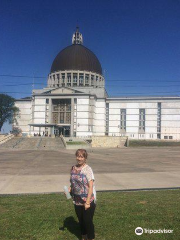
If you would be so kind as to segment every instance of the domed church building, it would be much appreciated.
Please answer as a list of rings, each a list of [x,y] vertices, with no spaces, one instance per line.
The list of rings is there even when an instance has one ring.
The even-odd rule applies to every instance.
[[[39,134],[49,136],[58,135],[62,135],[66,137],[72,137],[111,136],[127,136],[133,139],[165,139],[180,140],[180,97],[176,96],[170,97],[114,97],[108,97],[105,87],[105,80],[102,71],[101,65],[96,55],[90,50],[83,45],[83,38],[78,27],[73,35],[72,40],[72,45],[65,48],[56,56],[52,64],[47,83],[47,87],[42,89],[33,90],[31,98],[27,98],[16,100],[16,105],[20,110],[19,116],[17,116],[17,122],[15,126],[22,130],[23,135],[30,135]]]

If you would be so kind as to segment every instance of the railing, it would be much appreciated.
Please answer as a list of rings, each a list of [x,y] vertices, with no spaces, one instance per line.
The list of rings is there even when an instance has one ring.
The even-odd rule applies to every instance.
[[[65,140],[62,134],[60,137],[65,148],[66,148],[67,145]]]

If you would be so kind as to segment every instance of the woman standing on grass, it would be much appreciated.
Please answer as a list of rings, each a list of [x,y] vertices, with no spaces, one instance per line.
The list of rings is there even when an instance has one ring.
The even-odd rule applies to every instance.
[[[95,237],[93,219],[94,213],[96,206],[96,193],[94,183],[94,175],[92,170],[90,166],[86,164],[87,156],[88,155],[85,149],[78,149],[75,154],[76,156],[77,164],[73,166],[72,166],[70,179],[71,185],[69,189],[69,193],[70,192],[72,196],[76,214],[78,218],[81,232],[82,236],[82,240],[94,240]]]

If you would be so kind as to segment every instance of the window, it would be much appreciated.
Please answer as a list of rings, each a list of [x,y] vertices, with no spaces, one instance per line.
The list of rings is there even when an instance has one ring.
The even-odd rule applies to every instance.
[[[58,111],[58,106],[56,105],[54,106],[53,107],[53,111]]]
[[[94,75],[91,75],[91,84],[93,87],[94,83]]]
[[[84,82],[84,74],[79,74],[79,86],[83,86]]]
[[[125,132],[126,130],[126,109],[121,109],[120,112],[120,128],[121,132]]]
[[[85,85],[88,86],[89,86],[89,74],[85,74]]]
[[[168,139],[168,136],[164,136],[164,139]]]
[[[58,114],[59,113],[55,112],[53,114],[53,123],[57,124],[58,122]]]
[[[49,99],[46,99],[46,104],[49,104]]]
[[[161,103],[158,103],[157,110],[157,133],[160,133],[161,131]]]
[[[67,86],[71,86],[71,73],[68,73],[67,76]]]
[[[65,84],[65,74],[63,72],[61,75],[62,81],[62,85]]]
[[[145,132],[145,109],[139,109],[139,131],[141,132]]]
[[[59,123],[61,124],[65,123],[70,124],[71,122],[71,100],[69,99],[53,99],[52,102],[53,105],[52,110],[52,123],[59,124]]]
[[[109,103],[106,103],[106,130],[105,135],[108,135],[109,133]]]
[[[89,125],[89,132],[93,132],[93,126],[91,125]]]
[[[161,134],[158,133],[157,136],[158,139],[161,139]]]
[[[60,123],[64,123],[64,112],[60,112]]]
[[[73,86],[77,86],[77,73],[73,73]]]
[[[71,121],[71,113],[68,113],[67,111],[66,116],[66,123],[69,123],[70,125]]]
[[[169,139],[173,139],[173,136],[169,136]]]

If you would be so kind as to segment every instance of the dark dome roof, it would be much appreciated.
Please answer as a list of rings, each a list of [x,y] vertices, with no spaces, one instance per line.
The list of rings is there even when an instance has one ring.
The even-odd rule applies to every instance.
[[[98,59],[92,51],[82,45],[74,44],[72,45],[67,47],[60,52],[55,58],[51,67],[51,73],[54,72],[59,71],[70,70],[74,70],[89,71],[94,72],[100,74],[102,74],[102,70],[101,65]]]

